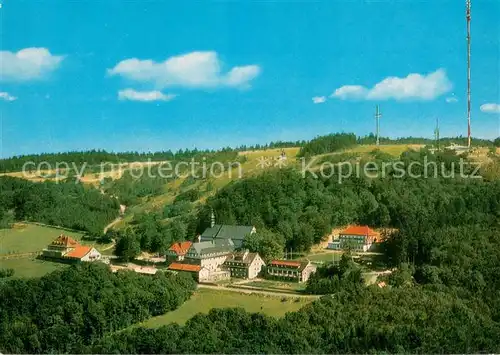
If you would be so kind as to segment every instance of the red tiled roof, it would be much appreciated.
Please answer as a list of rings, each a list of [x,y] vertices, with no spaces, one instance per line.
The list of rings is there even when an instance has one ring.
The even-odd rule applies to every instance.
[[[68,253],[64,255],[65,257],[76,258],[81,259],[82,258],[89,253],[92,249],[92,247],[88,246],[80,246],[80,245],[75,248],[75,249]]]
[[[68,236],[62,234],[50,244],[55,245],[69,247],[75,247],[79,246],[79,243],[72,238]]]
[[[295,261],[276,260],[273,260],[270,264],[272,267],[273,265],[280,266],[297,267],[297,268],[301,266],[301,262]]]
[[[367,226],[349,226],[348,228],[341,232],[339,233],[342,235],[351,235],[370,236],[376,236],[379,234],[377,233]]]
[[[189,241],[184,241],[186,242],[174,243],[169,249],[169,250],[174,252],[178,255],[185,255],[193,243]]]
[[[188,264],[176,263],[172,263],[168,268],[169,270],[182,271],[197,272],[201,270],[201,266],[199,265]]]

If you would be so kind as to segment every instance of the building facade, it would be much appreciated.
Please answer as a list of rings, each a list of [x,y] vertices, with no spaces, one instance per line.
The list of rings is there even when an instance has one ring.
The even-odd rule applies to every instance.
[[[300,283],[305,282],[309,279],[310,275],[316,272],[316,267],[308,261],[300,261],[278,260],[274,260],[267,265],[267,277],[272,278],[277,278],[282,280],[298,282]]]
[[[252,279],[258,276],[265,264],[261,257],[260,257],[258,253],[251,253],[247,250],[239,253],[234,253],[228,257],[224,263],[224,267],[231,273],[231,277],[240,278]]]
[[[248,250],[243,252],[235,252],[234,244],[231,239],[217,239],[214,241],[209,241],[192,243],[181,259],[174,260],[167,268],[172,271],[182,271],[192,273],[199,282],[211,282],[228,279],[232,277],[243,278],[254,278],[258,276],[265,264],[261,257],[256,253],[250,253]],[[175,243],[170,249],[177,249]]]
[[[184,260],[188,263],[198,265],[213,272],[220,270],[226,259],[234,250],[234,245],[231,240],[217,240],[213,242],[211,241],[193,243],[185,255]]]
[[[63,261],[75,261],[79,262],[83,261],[88,262],[96,261],[101,259],[101,255],[94,247],[81,245],[71,237],[62,234],[42,251],[42,256],[46,258],[57,259]]]
[[[348,248],[348,247],[356,251],[361,251],[365,252],[369,250],[374,242],[376,242],[380,235],[367,226],[350,226],[339,233],[338,238],[334,240],[328,244],[328,249],[336,250],[340,250]]]

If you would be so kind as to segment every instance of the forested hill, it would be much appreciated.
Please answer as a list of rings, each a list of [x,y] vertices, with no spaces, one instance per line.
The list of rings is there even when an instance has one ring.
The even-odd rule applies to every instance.
[[[28,220],[80,230],[84,230],[96,235],[102,234],[104,226],[117,217],[119,212],[119,204],[116,199],[103,194],[96,188],[80,184],[73,181],[55,183],[49,182],[38,183],[12,177],[4,176],[0,178],[0,228],[7,227],[8,223],[17,220]]]
[[[259,229],[269,229],[282,246],[296,250],[308,250],[312,245],[317,243],[335,227],[353,223],[364,224],[376,227],[388,227],[399,228],[410,227],[417,229],[422,225],[436,226],[465,224],[473,221],[477,223],[489,223],[500,210],[500,181],[488,183],[475,179],[453,179],[397,178],[390,175],[381,179],[353,178],[347,179],[340,184],[336,175],[329,178],[316,178],[309,174],[305,179],[299,172],[290,169],[269,172],[228,185],[207,201],[207,205],[200,212],[199,218],[200,224],[199,230],[203,230],[210,221],[209,214],[213,210],[219,223],[253,225]],[[465,206],[475,206],[474,211],[469,211]]]
[[[153,152],[110,152],[102,150],[77,151],[58,153],[47,153],[15,156],[10,158],[0,159],[0,173],[21,171],[24,164],[30,163],[31,169],[43,162],[54,169],[57,162],[65,162],[72,168],[81,166],[85,163],[89,168],[103,163],[114,164],[135,162],[158,161],[185,161],[193,158],[214,157],[219,153],[238,152],[242,151],[294,147],[302,147],[298,156],[308,156],[336,151],[358,145],[368,145],[376,143],[376,137],[372,134],[362,137],[357,137],[352,133],[338,133],[315,137],[309,141],[304,140],[296,141],[277,141],[266,144],[244,145],[234,148],[228,147],[216,150],[181,149],[175,152],[170,150]],[[435,140],[421,137],[404,137],[398,138],[380,137],[380,144],[410,144],[431,145],[435,144]],[[466,145],[467,137],[448,137],[439,139],[443,147],[452,143]],[[485,139],[473,138],[473,146],[500,146],[500,137],[493,142]]]
[[[217,150],[182,149],[174,152],[170,150],[153,152],[110,152],[102,150],[77,151],[57,153],[47,153],[15,156],[10,158],[0,159],[0,172],[10,172],[21,171],[24,164],[30,163],[31,167],[37,166],[41,163],[48,164],[54,169],[57,162],[61,163],[64,162],[69,164],[71,168],[81,166],[85,163],[89,167],[98,165],[102,163],[114,164],[136,162],[157,161],[187,161],[193,158],[210,157],[222,153],[227,153],[231,152],[236,153],[239,151],[289,147],[303,145],[305,141],[287,142],[278,141],[267,144],[248,146],[244,145],[236,148],[232,148],[228,147]]]

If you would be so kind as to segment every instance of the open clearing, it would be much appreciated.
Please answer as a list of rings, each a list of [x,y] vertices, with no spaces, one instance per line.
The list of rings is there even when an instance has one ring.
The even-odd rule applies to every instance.
[[[251,280],[244,282],[239,283],[237,285],[254,287],[259,288],[264,290],[277,291],[290,291],[292,292],[303,291],[307,285],[304,283],[291,282],[260,279],[257,280]]]
[[[14,278],[23,277],[39,277],[58,269],[66,266],[67,264],[60,263],[36,259],[37,254],[41,251],[62,233],[70,236],[84,245],[94,245],[95,243],[81,240],[83,232],[75,232],[64,229],[27,223],[16,223],[14,229],[0,229],[0,268],[11,268],[15,270]],[[112,244],[105,245],[95,245],[97,249],[104,249]]]
[[[67,231],[63,229],[54,228],[50,227],[31,224],[17,224],[17,227],[10,229],[0,229],[0,255],[20,254],[25,253],[32,253],[39,252],[49,244],[62,233],[70,236],[76,240],[80,240],[84,234],[77,232]]]
[[[34,257],[22,257],[24,258],[4,259],[0,259],[0,268],[9,268],[14,269],[15,272],[12,278],[22,278],[20,277],[30,278],[41,277],[49,273],[54,271],[69,266],[66,264],[53,262],[35,259]]]
[[[246,294],[235,292],[207,289],[198,289],[193,296],[176,310],[160,316],[154,317],[139,325],[152,328],[159,327],[171,323],[183,324],[195,315],[199,313],[208,313],[210,309],[217,308],[228,308],[240,307],[249,312],[258,312],[263,313],[269,316],[280,317],[284,316],[287,312],[296,311],[313,300],[309,299],[287,299],[283,303],[281,298],[254,294]]]
[[[419,150],[424,147],[424,145],[416,144],[391,144],[387,145],[382,145],[378,146],[374,145],[360,145],[350,149],[345,150],[345,152],[362,153],[367,153],[371,152],[376,149],[378,149],[382,152],[398,157],[404,152],[409,149],[415,150]]]

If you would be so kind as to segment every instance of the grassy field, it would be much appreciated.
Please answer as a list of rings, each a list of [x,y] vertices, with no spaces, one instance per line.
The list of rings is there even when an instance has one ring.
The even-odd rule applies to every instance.
[[[18,224],[18,227],[10,229],[4,229],[0,230],[0,255],[17,254],[39,252],[49,244],[62,233],[63,233],[72,237],[76,240],[80,240],[83,235],[82,233],[66,231],[61,229],[31,224]]]
[[[305,283],[289,282],[278,281],[264,280],[257,280],[255,281],[251,281],[247,283],[242,283],[241,286],[247,286],[256,287],[272,291],[276,290],[297,291],[301,291],[305,289],[306,285]]]
[[[68,235],[86,245],[93,245],[94,243],[81,240],[83,233],[79,232],[74,232],[51,227],[32,224],[17,223],[14,229],[0,229],[0,268],[11,268],[15,270],[14,278],[23,277],[39,277],[58,269],[66,266],[65,264],[49,261],[40,260],[36,259],[36,253],[40,252],[62,233]],[[109,245],[96,245],[97,249],[105,248]],[[109,252],[112,252],[112,247]]]
[[[13,278],[18,278],[22,277],[31,278],[44,276],[46,274],[62,268],[67,267],[67,264],[58,263],[54,262],[39,260],[32,257],[23,257],[25,258],[4,259],[0,259],[0,268],[10,268],[14,269],[15,273]]]
[[[306,257],[312,262],[332,262],[337,263],[340,261],[342,253],[336,252],[323,252],[325,253],[311,254]]]
[[[346,150],[346,152],[361,153],[368,153],[378,148],[382,152],[398,157],[405,151],[409,149],[419,150],[425,145],[413,144],[393,144],[389,145],[381,145],[377,147],[376,145],[358,145],[351,149]]]
[[[297,302],[291,299],[287,299],[286,302],[282,302],[281,298],[254,294],[251,295],[228,291],[222,291],[206,289],[198,289],[192,297],[179,308],[162,316],[154,317],[139,325],[153,328],[172,323],[184,324],[189,319],[199,313],[208,313],[210,309],[217,308],[228,308],[240,307],[249,312],[260,312],[270,316],[281,317],[286,313],[291,311],[295,311],[312,301],[308,299],[301,299]]]

